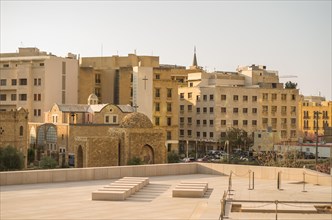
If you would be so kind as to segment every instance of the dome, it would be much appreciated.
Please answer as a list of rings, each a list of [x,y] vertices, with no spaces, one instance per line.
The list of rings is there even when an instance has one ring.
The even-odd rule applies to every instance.
[[[88,99],[88,103],[89,105],[98,104],[98,97],[96,95],[92,93],[92,94],[89,95]]]
[[[152,128],[153,126],[153,125],[150,119],[144,114],[136,112],[128,114],[124,117],[120,125],[121,128]]]

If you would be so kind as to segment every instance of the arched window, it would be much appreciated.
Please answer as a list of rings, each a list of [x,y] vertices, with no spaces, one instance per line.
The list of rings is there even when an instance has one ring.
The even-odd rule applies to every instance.
[[[20,136],[23,136],[23,126],[20,126]]]
[[[52,126],[51,125],[47,131],[46,135],[46,139],[47,143],[56,143],[57,141],[57,133],[55,127]]]

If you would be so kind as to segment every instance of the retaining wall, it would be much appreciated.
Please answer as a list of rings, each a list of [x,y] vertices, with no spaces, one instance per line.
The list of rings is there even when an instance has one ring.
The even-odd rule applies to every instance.
[[[96,180],[121,178],[127,176],[143,176],[147,177],[152,176],[182,175],[191,174],[202,174],[225,175],[229,175],[231,171],[240,176],[244,176],[250,171],[255,173],[255,178],[260,179],[277,179],[278,172],[281,170],[282,180],[299,181],[303,181],[303,172],[306,172],[305,181],[314,184],[325,185],[332,186],[332,176],[309,170],[300,168],[288,168],[274,167],[252,166],[226,164],[206,163],[178,163],[176,164],[161,164],[149,165],[127,166],[102,167],[88,168],[74,168],[62,169],[40,170],[24,171],[0,172],[0,185],[34,184],[39,183],[50,183],[76,181],[81,181]]]

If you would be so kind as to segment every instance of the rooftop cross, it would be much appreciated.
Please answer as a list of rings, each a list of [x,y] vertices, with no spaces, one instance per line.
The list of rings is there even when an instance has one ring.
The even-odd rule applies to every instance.
[[[146,76],[141,80],[144,80],[144,87],[146,90],[146,80],[148,80],[148,78],[146,78]]]

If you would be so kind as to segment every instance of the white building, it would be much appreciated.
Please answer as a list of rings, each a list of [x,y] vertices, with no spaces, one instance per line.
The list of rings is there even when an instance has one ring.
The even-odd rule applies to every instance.
[[[70,54],[65,58],[59,57],[39,51],[37,48],[19,48],[18,53],[4,53],[0,54],[0,111],[7,111],[21,107],[26,108],[29,112],[29,122],[44,122],[44,113],[52,107],[54,103],[69,104],[77,104],[78,98],[78,61],[75,55]]]

